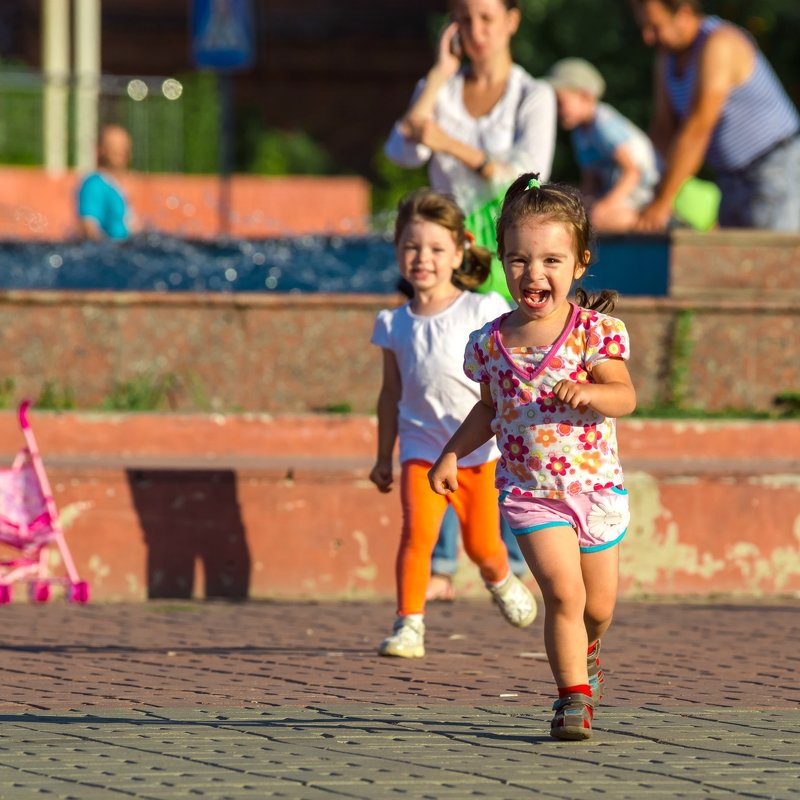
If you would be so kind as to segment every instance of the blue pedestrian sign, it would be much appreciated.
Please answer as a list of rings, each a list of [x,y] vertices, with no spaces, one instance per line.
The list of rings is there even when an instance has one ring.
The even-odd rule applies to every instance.
[[[255,57],[254,26],[252,0],[193,0],[192,9],[192,49],[193,59],[196,66],[222,70],[245,68],[253,64]]]

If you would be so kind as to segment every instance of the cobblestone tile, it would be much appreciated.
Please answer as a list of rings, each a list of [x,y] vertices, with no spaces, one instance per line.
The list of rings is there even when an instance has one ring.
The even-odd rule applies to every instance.
[[[602,651],[608,682],[607,700],[597,711],[594,739],[585,743],[559,743],[548,737],[552,686],[541,642],[541,619],[524,632],[500,624],[490,603],[460,601],[430,608],[428,657],[412,662],[378,658],[373,651],[393,613],[389,604],[190,603],[131,606],[16,605],[4,610],[4,690],[0,695],[0,800],[124,798],[290,798],[296,800],[351,798],[607,798],[611,800],[660,800],[664,798],[800,798],[800,697],[796,648],[774,646],[774,641],[795,641],[800,604],[762,605],[622,603]]]

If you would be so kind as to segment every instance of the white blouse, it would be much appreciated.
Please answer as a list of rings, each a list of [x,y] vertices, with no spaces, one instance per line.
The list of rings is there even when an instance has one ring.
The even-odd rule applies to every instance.
[[[469,214],[500,193],[522,172],[539,172],[542,182],[549,179],[555,150],[557,113],[555,93],[548,83],[535,79],[521,67],[513,64],[505,92],[488,114],[476,118],[466,110],[463,97],[465,75],[463,69],[444,84],[437,97],[434,109],[434,119],[446,134],[465,143],[484,150],[499,166],[491,181],[484,179],[458,159],[446,153],[433,153],[429,148],[406,139],[396,123],[384,148],[389,159],[401,166],[415,168],[427,163],[430,183],[435,190],[453,195],[465,213]],[[424,87],[425,78],[418,83],[411,101],[412,106]]]

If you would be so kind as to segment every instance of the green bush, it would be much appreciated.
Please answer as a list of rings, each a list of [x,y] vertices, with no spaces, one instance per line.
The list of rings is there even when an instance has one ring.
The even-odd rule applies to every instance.
[[[372,213],[375,218],[375,228],[380,229],[391,229],[397,204],[400,198],[408,192],[419,187],[428,185],[427,169],[423,167],[416,169],[407,169],[399,166],[387,158],[383,151],[383,143],[381,143],[373,159],[373,167],[374,177],[372,183]]]
[[[24,65],[16,64],[0,64],[0,163],[16,165],[40,165],[43,160],[42,127],[43,103],[43,90],[38,74]]]
[[[102,406],[103,410],[116,411],[152,411],[168,409],[172,406],[171,397],[178,383],[174,375],[169,374],[161,376],[144,375],[125,381],[115,382],[110,392],[103,402]]]
[[[33,405],[40,410],[52,410],[56,411],[67,410],[71,410],[76,408],[76,402],[74,392],[72,388],[68,386],[61,386],[53,381],[47,381],[44,385],[39,396]]]
[[[220,112],[219,89],[216,75],[210,71],[199,71],[182,75],[178,78],[183,86],[183,92],[179,101],[183,106],[183,149],[184,171],[188,173],[199,174],[217,173],[219,166],[219,128]]]
[[[14,395],[16,387],[16,381],[12,378],[6,378],[1,380],[0,381],[0,408],[10,408],[14,403]]]
[[[328,152],[308,134],[302,131],[281,131],[274,128],[262,131],[256,142],[253,155],[247,167],[248,172],[260,175],[326,175],[335,174],[337,170]]]

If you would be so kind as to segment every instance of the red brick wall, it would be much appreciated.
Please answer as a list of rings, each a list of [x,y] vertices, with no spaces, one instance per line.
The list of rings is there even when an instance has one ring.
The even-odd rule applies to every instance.
[[[380,381],[381,360],[369,340],[377,310],[401,300],[385,295],[287,295],[12,291],[0,293],[0,378],[14,378],[19,396],[38,397],[46,381],[73,391],[79,408],[99,407],[115,383],[172,376],[178,381],[169,398],[174,410],[199,411],[236,409],[277,413],[319,411],[336,404],[347,404],[354,412],[373,412]],[[631,370],[642,406],[654,405],[678,392],[688,407],[716,410],[728,408],[771,410],[776,394],[800,388],[800,364],[788,343],[800,320],[800,303],[787,301],[701,300],[696,302],[669,298],[624,298],[617,312],[628,326],[632,342]]]

